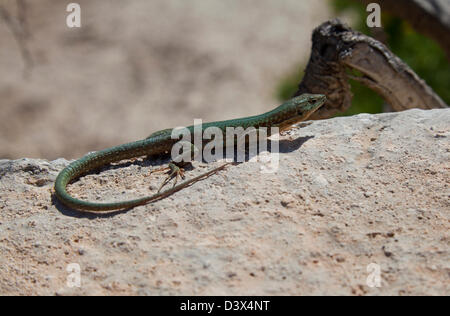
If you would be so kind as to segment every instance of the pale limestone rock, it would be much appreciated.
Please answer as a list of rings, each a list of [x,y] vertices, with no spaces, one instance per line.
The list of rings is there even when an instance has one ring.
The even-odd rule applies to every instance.
[[[0,160],[0,294],[142,294],[225,295],[340,294],[346,295],[415,294],[448,295],[450,251],[449,247],[450,181],[450,109],[425,111],[414,110],[398,113],[356,116],[319,121],[282,137],[279,170],[275,173],[262,173],[259,162],[249,162],[232,166],[159,202],[107,215],[83,214],[66,208],[52,200],[53,183],[58,173],[68,162],[62,159],[49,162],[35,159]],[[91,200],[118,200],[145,195],[161,181],[163,175],[149,174],[150,163],[138,161],[120,168],[110,168],[84,177],[69,187],[72,194]],[[67,266],[72,263],[80,264],[81,272],[81,288],[67,287]],[[381,288],[370,288],[366,282],[370,277],[367,269],[371,263],[379,265],[381,272]],[[216,165],[195,163],[196,168],[186,174],[191,177]]]

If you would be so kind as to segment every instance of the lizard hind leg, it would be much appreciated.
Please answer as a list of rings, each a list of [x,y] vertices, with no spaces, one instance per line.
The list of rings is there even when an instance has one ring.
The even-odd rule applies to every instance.
[[[173,187],[177,184],[179,178],[185,179],[184,173],[184,169],[177,165],[176,163],[172,162],[170,164],[169,162],[169,167],[163,169],[170,169],[170,173],[169,174],[160,186],[157,192],[159,193],[164,186],[168,183],[174,178],[175,178],[172,188]]]
[[[172,188],[177,184],[179,178],[185,179],[184,174],[185,170],[183,167],[191,165],[191,159],[195,158],[199,151],[192,143],[188,142],[182,142],[188,149],[184,151],[173,160],[169,164],[167,168],[157,169],[160,170],[164,170],[169,169],[169,174],[158,189],[158,194],[161,190],[161,189],[173,179],[175,179]]]

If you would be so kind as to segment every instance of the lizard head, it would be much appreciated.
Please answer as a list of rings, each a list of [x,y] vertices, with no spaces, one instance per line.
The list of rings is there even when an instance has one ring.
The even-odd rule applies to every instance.
[[[307,120],[309,116],[322,106],[326,101],[326,96],[319,94],[303,94],[289,100],[280,106],[277,110],[285,114],[281,116],[282,119],[278,125],[282,131],[287,129],[294,124]]]
[[[321,107],[326,101],[326,96],[321,94],[303,94],[299,96],[292,99],[293,106],[295,107],[297,115],[302,121],[306,120],[309,116]]]

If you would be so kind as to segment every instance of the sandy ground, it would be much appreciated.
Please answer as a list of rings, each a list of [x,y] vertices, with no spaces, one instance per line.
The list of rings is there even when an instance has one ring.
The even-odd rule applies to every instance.
[[[51,0],[26,1],[25,24],[29,34],[23,38],[33,61],[33,67],[26,68],[18,45],[7,23],[0,19],[0,36],[2,43],[0,53],[0,110],[2,121],[0,128],[0,158],[38,157],[51,159],[59,157],[76,158],[87,152],[142,138],[159,129],[192,124],[194,117],[207,121],[238,117],[265,111],[277,103],[274,97],[276,84],[282,76],[294,70],[309,56],[311,30],[330,17],[331,13],[325,1],[272,0],[242,1],[171,0],[93,1],[78,0],[82,11],[82,28],[73,30],[66,26],[66,2]],[[15,20],[20,16],[14,0],[6,0],[1,3]]]

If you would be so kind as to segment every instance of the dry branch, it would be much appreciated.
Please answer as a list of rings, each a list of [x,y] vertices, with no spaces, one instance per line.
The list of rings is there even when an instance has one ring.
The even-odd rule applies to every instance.
[[[327,103],[312,117],[316,119],[327,118],[337,113],[347,110],[351,105],[352,96],[348,79],[354,79],[364,84],[381,95],[394,111],[399,111],[414,108],[428,109],[448,107],[440,97],[408,66],[396,56],[382,43],[370,37],[355,31],[336,19],[324,23],[314,30],[312,38],[313,42],[311,56],[305,71],[305,75],[295,95],[299,95],[306,92],[326,94],[328,98]],[[349,74],[353,69],[363,75],[357,76]]]
[[[448,58],[450,60],[450,0],[378,0],[377,3],[380,4],[382,12],[386,11],[408,22],[417,32],[421,33],[434,40],[445,50]],[[362,0],[366,5],[374,0]]]

